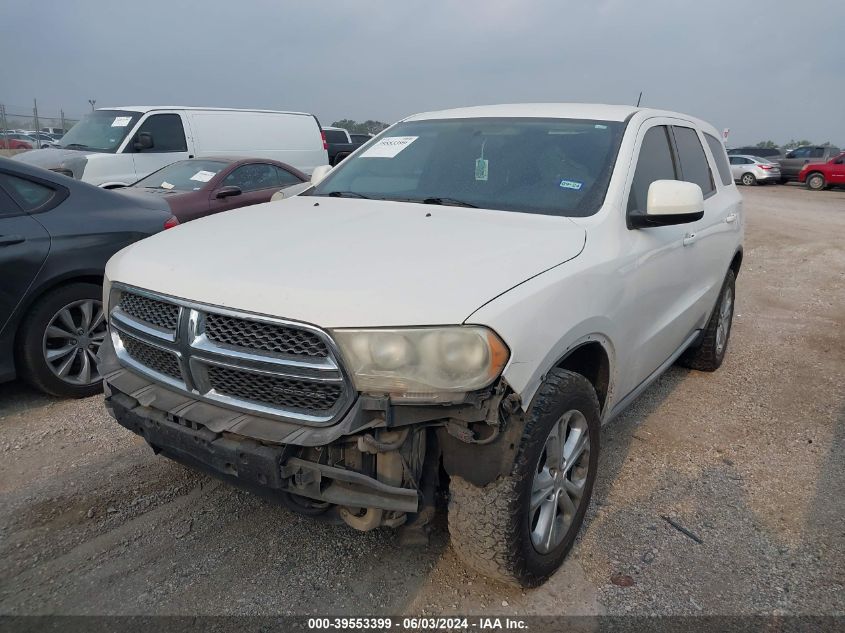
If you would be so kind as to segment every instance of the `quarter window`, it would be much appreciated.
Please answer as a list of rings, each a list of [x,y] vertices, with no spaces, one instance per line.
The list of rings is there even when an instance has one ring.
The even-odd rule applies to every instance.
[[[270,166],[275,170],[278,180],[278,185],[281,187],[285,187],[291,185],[297,184],[302,182],[302,180],[290,172],[281,168],[274,166]]]
[[[55,195],[55,190],[44,185],[8,174],[0,173],[0,184],[21,206],[26,211],[34,211],[48,203]]]
[[[704,135],[714,159],[723,185],[727,186],[731,184],[733,180],[728,163],[726,161],[726,155],[724,147],[721,141],[709,134]]]
[[[673,126],[673,130],[675,138],[683,180],[700,186],[705,197],[715,192],[715,187],[712,174],[703,148],[700,142],[697,132],[692,128]]]
[[[643,138],[637,163],[636,169],[629,196],[627,208],[629,212],[645,214],[646,209],[648,190],[651,183],[657,180],[674,180],[678,179],[668,134],[668,128],[664,126],[657,126],[648,130]]]
[[[145,153],[182,152],[188,151],[181,117],[177,114],[156,114],[145,120],[140,127],[139,132],[149,133],[153,139],[153,148],[144,151]]]

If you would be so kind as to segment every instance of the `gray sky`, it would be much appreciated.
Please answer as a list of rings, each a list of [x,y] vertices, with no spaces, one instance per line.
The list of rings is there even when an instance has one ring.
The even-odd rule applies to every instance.
[[[298,110],[314,112],[325,125],[339,118],[394,120],[411,113],[456,106],[527,101],[570,101],[633,103],[643,89],[643,104],[693,114],[731,131],[730,144],[796,138],[845,144],[845,0],[818,0],[809,15],[797,0],[536,0],[461,0],[320,2],[271,0],[206,1],[31,0],[5,3],[0,30],[0,101],[16,111],[38,98],[40,113],[50,114],[62,107],[69,116],[86,112],[88,98],[96,98],[98,105],[204,105]]]

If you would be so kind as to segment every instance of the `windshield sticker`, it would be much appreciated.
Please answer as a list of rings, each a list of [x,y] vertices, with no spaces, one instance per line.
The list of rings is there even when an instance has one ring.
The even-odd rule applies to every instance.
[[[192,180],[202,182],[208,182],[215,176],[215,172],[208,171],[204,170],[200,170],[189,178]]]
[[[577,181],[565,180],[561,180],[559,184],[561,188],[569,189],[577,191],[581,189],[584,183]]]
[[[381,139],[371,147],[361,154],[361,157],[369,157],[392,158],[406,148],[418,138],[418,136],[402,136],[400,137],[386,137]]]
[[[130,122],[132,118],[131,116],[122,116],[118,117],[115,117],[110,127],[126,127]]]
[[[174,188],[176,186],[166,181],[163,181],[160,186],[160,188],[167,189],[169,190]]]
[[[478,158],[475,163],[475,181],[488,181],[488,160],[483,158]]]

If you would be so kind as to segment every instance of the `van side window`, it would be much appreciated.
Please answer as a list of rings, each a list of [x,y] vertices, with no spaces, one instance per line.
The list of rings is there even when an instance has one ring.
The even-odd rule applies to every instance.
[[[153,137],[153,147],[143,151],[147,153],[166,152],[187,152],[187,146],[181,117],[177,114],[167,113],[153,115],[144,121],[138,131],[148,133]]]
[[[700,185],[705,198],[715,193],[715,186],[712,174],[703,147],[695,130],[687,127],[673,126],[673,130],[677,147],[682,176],[682,180]]]
[[[648,130],[643,138],[629,197],[627,208],[628,212],[645,213],[649,186],[656,180],[677,180],[676,170],[668,134],[667,126],[657,126]]]
[[[728,163],[726,161],[726,155],[724,147],[721,141],[712,135],[705,133],[704,136],[706,141],[713,156],[723,185],[727,186],[731,184],[733,180]]]

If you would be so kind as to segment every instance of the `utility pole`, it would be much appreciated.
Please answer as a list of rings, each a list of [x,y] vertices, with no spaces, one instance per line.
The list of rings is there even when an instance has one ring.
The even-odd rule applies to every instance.
[[[38,114],[37,107],[37,100],[35,99],[33,100],[34,106],[33,111],[34,115],[35,131],[40,133],[40,127]],[[40,135],[35,137],[40,140]],[[40,148],[40,143],[38,147]]]
[[[96,99],[89,99],[88,101],[91,106],[92,110],[92,112],[95,108]]]
[[[2,131],[8,131],[6,116],[6,112],[5,105],[0,104],[0,124],[2,124]]]
[[[63,109],[60,109],[61,127],[63,135],[66,129],[65,126],[65,118],[64,114]]]

